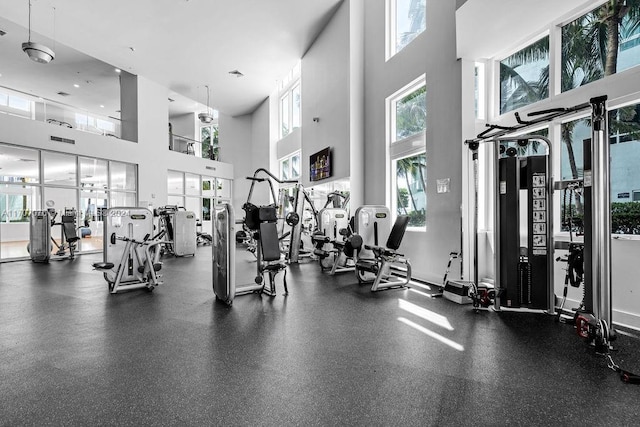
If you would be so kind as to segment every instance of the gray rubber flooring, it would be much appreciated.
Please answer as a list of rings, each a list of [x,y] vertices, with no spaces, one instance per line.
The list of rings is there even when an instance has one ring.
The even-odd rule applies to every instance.
[[[273,297],[250,295],[237,297],[231,308],[215,301],[211,288],[211,248],[200,247],[195,258],[165,258],[163,271],[165,284],[153,292],[139,290],[111,296],[101,275],[90,267],[101,255],[83,255],[72,261],[56,261],[45,265],[22,262],[0,264],[0,426],[39,425],[224,425],[255,426],[308,425],[425,426],[494,425],[615,426],[638,425],[640,386],[625,384],[606,365],[606,361],[578,338],[571,326],[556,323],[546,315],[514,313],[474,312],[469,307],[427,297],[425,289],[391,290],[372,294],[349,273],[334,277],[321,273],[317,264],[291,265],[288,277],[290,294]],[[640,371],[640,342],[636,337],[620,336],[613,358],[630,371]],[[241,280],[251,280],[253,263],[240,258],[237,269]]]

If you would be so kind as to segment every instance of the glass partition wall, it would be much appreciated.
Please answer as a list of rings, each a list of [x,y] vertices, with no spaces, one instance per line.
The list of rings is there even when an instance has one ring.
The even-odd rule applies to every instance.
[[[187,210],[195,213],[199,223],[201,223],[202,231],[211,234],[212,230],[211,219],[211,213],[213,208],[216,204],[227,203],[231,203],[231,180],[176,171],[169,170],[167,176],[168,204],[183,207]]]
[[[0,261],[28,258],[29,226],[30,214],[33,210],[54,209],[59,217],[68,209],[74,209],[77,215],[76,223],[79,240],[78,248],[79,252],[102,251],[103,214],[106,208],[113,206],[137,206],[137,165],[88,157],[22,147],[0,143]],[[52,237],[59,241],[61,234],[61,226],[53,226]]]

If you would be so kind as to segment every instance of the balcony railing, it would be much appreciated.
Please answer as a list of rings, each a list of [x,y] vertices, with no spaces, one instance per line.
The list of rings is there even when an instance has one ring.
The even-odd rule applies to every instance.
[[[169,150],[179,152],[185,154],[207,159],[218,160],[217,155],[217,147],[215,148],[208,144],[203,144],[203,143],[187,137],[169,133]]]
[[[121,120],[118,118],[88,111],[65,104],[42,98],[0,86],[0,114],[6,114],[36,121],[45,122],[57,126],[75,129],[86,132],[119,138],[121,137]]]

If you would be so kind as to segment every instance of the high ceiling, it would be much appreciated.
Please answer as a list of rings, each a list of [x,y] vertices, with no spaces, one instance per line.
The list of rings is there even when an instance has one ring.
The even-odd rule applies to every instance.
[[[0,86],[10,87],[60,102],[94,110],[104,104],[104,115],[117,115],[119,90],[115,67],[144,77],[169,88],[174,113],[181,108],[193,110],[193,101],[206,104],[206,84],[211,88],[210,107],[232,116],[250,113],[275,89],[278,80],[283,78],[296,64],[328,21],[342,0],[40,0],[32,0],[32,41],[42,43],[56,51],[56,59],[48,64],[38,64],[29,60],[21,50],[21,43],[28,39],[28,0],[1,0],[0,5],[0,29],[7,33],[0,37]],[[242,78],[228,73],[234,70],[244,73]],[[56,94],[60,90],[72,94],[66,98]]]

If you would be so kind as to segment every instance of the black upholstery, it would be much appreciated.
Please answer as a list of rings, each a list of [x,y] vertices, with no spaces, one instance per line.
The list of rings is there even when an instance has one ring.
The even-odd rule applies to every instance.
[[[398,216],[393,226],[387,241],[386,244],[386,248],[396,251],[400,246],[407,227],[409,220],[409,216],[405,215],[400,215],[402,216]]]
[[[278,236],[277,227],[275,222],[264,222],[259,224],[260,232],[260,242],[262,250],[263,260],[268,262],[271,261],[280,261],[281,255]]]
[[[65,237],[67,241],[67,242],[72,243],[80,239],[80,237],[78,237],[74,222],[70,222],[64,221],[64,217],[63,215],[63,220],[62,225]]]
[[[92,264],[93,267],[98,270],[109,270],[114,268],[114,263],[108,262],[98,262]]]

